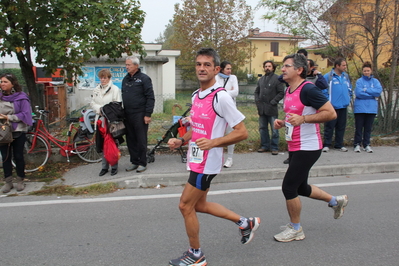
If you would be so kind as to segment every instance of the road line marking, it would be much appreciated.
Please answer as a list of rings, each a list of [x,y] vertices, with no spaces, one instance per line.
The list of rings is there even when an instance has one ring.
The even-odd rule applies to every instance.
[[[135,196],[113,197],[101,198],[79,199],[67,199],[42,201],[22,202],[0,203],[0,208],[9,207],[36,206],[43,205],[64,204],[87,203],[109,202],[118,201],[136,200],[155,199],[178,198],[181,196],[181,193],[175,193],[173,194],[151,195]],[[353,185],[366,185],[386,183],[390,183],[399,182],[399,178],[395,179],[386,179],[372,180],[362,181],[342,182],[330,183],[318,184],[314,184],[315,186],[322,187],[348,186]],[[274,186],[272,187],[249,188],[243,189],[235,189],[212,191],[209,192],[208,195],[221,195],[239,193],[257,192],[272,191],[281,190],[281,186]]]

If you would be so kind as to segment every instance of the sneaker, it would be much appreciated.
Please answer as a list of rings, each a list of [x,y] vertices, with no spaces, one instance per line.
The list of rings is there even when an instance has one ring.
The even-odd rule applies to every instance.
[[[273,150],[271,154],[274,155],[278,155],[278,151],[277,150]]]
[[[348,203],[348,199],[347,195],[340,195],[342,196],[337,196],[336,199],[338,204],[335,206],[328,206],[331,207],[334,211],[334,219],[338,219],[342,217],[344,212],[344,207],[346,207]]]
[[[328,152],[329,151],[329,147],[323,147],[322,152]]]
[[[135,164],[131,164],[128,168],[124,169],[127,171],[131,171],[136,170],[139,166]]]
[[[365,151],[368,153],[373,153],[373,151],[369,145],[368,145],[364,148],[364,152]]]
[[[274,236],[274,238],[276,241],[283,242],[289,242],[295,240],[303,240],[305,237],[302,227],[300,227],[300,229],[298,231],[293,228],[291,224],[288,224],[285,226],[281,228],[284,229],[282,232]]]
[[[169,263],[170,266],[203,266],[207,265],[207,262],[203,252],[202,251],[199,257],[194,256],[194,254],[188,251],[185,251],[182,256],[176,259],[171,260]]]
[[[343,147],[339,148],[336,148],[336,150],[338,150],[342,152],[346,152],[349,150],[347,148]]]
[[[147,167],[145,166],[139,165],[137,168],[136,172],[139,173],[146,171]]]
[[[283,164],[289,164],[289,158],[287,158],[287,159],[283,161]]]
[[[232,167],[233,161],[233,159],[231,158],[227,158],[227,159],[224,164],[225,169],[226,168],[228,168]]]
[[[257,152],[260,153],[266,152],[270,150],[263,148],[259,148]]]
[[[361,152],[360,145],[356,145],[354,149],[354,152],[360,153]]]
[[[247,244],[252,240],[254,236],[254,232],[258,229],[259,226],[261,221],[259,217],[249,217],[248,220],[248,224],[246,228],[239,228],[239,231],[242,236],[241,241],[242,244]]]

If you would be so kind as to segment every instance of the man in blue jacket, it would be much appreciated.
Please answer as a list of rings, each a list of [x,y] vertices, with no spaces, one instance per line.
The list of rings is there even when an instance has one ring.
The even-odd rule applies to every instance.
[[[337,114],[337,118],[336,119],[325,123],[324,128],[324,135],[323,152],[328,152],[332,142],[332,137],[335,129],[335,141],[334,148],[346,153],[348,149],[344,147],[343,142],[347,119],[347,108],[350,103],[352,95],[352,86],[348,75],[346,72],[347,64],[344,58],[337,58],[334,63],[334,68],[324,76],[330,86],[326,89],[323,92],[332,104]]]

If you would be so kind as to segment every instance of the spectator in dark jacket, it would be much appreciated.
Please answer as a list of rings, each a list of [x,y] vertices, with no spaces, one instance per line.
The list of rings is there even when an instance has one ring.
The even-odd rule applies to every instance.
[[[278,130],[274,129],[274,121],[278,116],[278,103],[284,96],[284,91],[285,85],[278,80],[278,76],[274,73],[276,66],[273,61],[267,61],[263,62],[263,67],[266,74],[259,79],[255,92],[255,101],[257,106],[259,118],[259,127],[261,142],[258,152],[265,152],[271,150],[273,155],[278,155],[279,135]],[[270,136],[268,129],[269,124],[272,134],[272,139]]]
[[[308,70],[309,68],[307,75],[306,80],[311,82],[316,85],[319,89],[323,90],[328,88],[328,84],[326,80],[320,71],[319,71],[315,68],[315,64],[313,60],[311,59],[307,59],[308,65]]]
[[[122,98],[125,114],[125,123],[127,131],[126,136],[127,144],[130,156],[130,162],[132,163],[125,171],[133,171],[142,172],[146,170],[147,160],[147,136],[149,123],[151,122],[151,116],[153,112],[155,101],[154,93],[151,78],[142,72],[139,67],[140,62],[138,58],[134,56],[130,56],[126,58],[126,68],[128,73],[124,78],[122,82]]]

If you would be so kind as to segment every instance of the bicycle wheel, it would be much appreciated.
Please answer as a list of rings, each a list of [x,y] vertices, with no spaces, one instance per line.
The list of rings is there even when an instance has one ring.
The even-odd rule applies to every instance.
[[[39,135],[36,137],[34,146],[32,149],[32,145],[35,137],[34,133],[26,133],[26,139],[24,147],[25,172],[32,172],[36,171],[47,163],[48,159],[50,156],[50,151],[48,143]],[[12,163],[15,168],[15,163],[13,159]]]
[[[73,152],[77,154],[84,161],[92,163],[101,161],[102,157],[102,155],[97,152],[95,142],[95,137],[96,133],[94,133],[91,137],[83,136],[85,137],[80,136],[79,141],[75,141],[74,144],[74,150]]]

